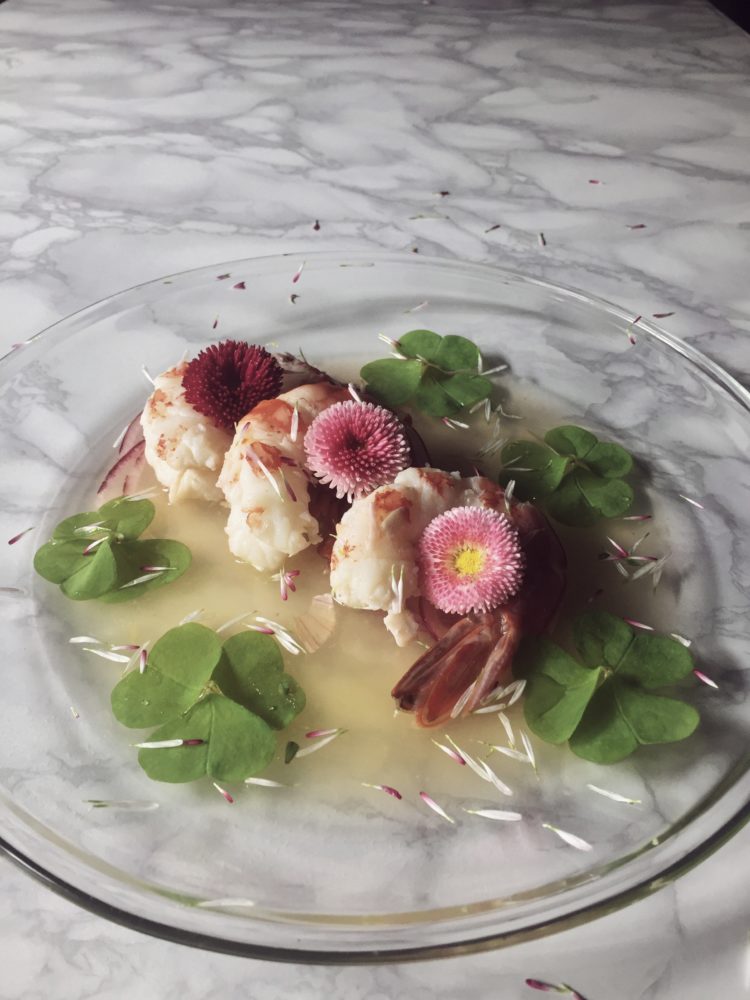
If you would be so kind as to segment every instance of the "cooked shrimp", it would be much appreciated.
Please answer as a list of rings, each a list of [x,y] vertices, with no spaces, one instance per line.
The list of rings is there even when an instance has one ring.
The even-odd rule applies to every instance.
[[[408,468],[398,474],[392,484],[380,487],[366,497],[356,500],[339,525],[331,562],[331,587],[335,601],[353,608],[386,611],[385,625],[400,646],[406,645],[415,638],[419,630],[419,620],[406,606],[407,600],[420,595],[416,556],[418,539],[430,521],[451,508],[462,506],[474,506],[502,509],[503,491],[483,476],[467,479],[432,468]]]
[[[141,419],[145,443],[145,457],[160,483],[168,488],[170,502],[192,499],[219,501],[224,495],[215,483],[226,452],[232,440],[230,433],[215,425],[185,400],[182,378],[187,368],[187,361],[168,370],[154,379],[154,389],[146,404]]]
[[[278,572],[287,558],[321,540],[318,522],[310,511],[310,477],[305,468],[304,436],[309,426],[318,414],[335,403],[350,398],[346,389],[324,382],[300,386],[275,398],[261,402],[238,424],[238,429],[225,457],[218,483],[231,509],[226,529],[231,553],[263,572]]]

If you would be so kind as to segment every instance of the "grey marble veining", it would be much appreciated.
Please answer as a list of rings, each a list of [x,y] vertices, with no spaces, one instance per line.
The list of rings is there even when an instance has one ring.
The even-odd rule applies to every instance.
[[[661,321],[667,329],[692,341],[747,382],[750,376],[747,264],[750,239],[748,76],[750,41],[701,0],[673,3],[448,2],[415,0],[240,2],[85,0],[8,0],[0,15],[0,350],[96,299],[158,275],[235,257],[299,250],[376,248],[498,263],[611,298],[639,314],[674,313]],[[374,969],[291,968],[200,953],[144,938],[73,908],[0,861],[0,998],[71,998],[356,997],[365,1000],[536,996],[522,985],[525,976],[572,984],[589,1000],[657,1000],[749,995],[746,831],[672,889],[584,928],[508,951],[435,963]]]

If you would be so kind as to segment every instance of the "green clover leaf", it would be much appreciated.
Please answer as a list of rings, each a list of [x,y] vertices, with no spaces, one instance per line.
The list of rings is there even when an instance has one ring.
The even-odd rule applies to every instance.
[[[492,383],[478,372],[481,362],[481,355],[476,344],[466,338],[452,335],[443,336],[428,330],[413,330],[403,335],[398,342],[398,349],[404,360],[395,358],[378,360],[365,365],[360,373],[368,388],[384,405],[394,408],[409,404],[428,415],[439,418],[453,417],[489,397],[492,390]]]
[[[692,655],[682,644],[671,638],[657,634],[636,632],[622,620],[605,612],[591,612],[577,618],[573,625],[574,640],[583,660],[583,666],[557,645],[546,639],[527,639],[522,644],[513,670],[528,680],[524,708],[527,724],[535,734],[552,743],[569,742],[571,750],[580,757],[599,763],[613,763],[626,757],[640,746],[679,741],[691,735],[700,719],[693,707],[677,699],[654,694],[654,690],[673,684],[689,676],[693,669]]]
[[[279,648],[271,637],[250,631],[234,635],[223,643],[214,631],[198,623],[187,623],[167,631],[154,645],[143,673],[135,669],[121,679],[112,692],[111,702],[114,716],[129,728],[160,726],[145,743],[161,743],[176,740],[191,741],[184,745],[140,747],[139,762],[151,779],[185,783],[207,775],[217,780],[239,781],[264,768],[275,754],[276,742],[272,730],[284,728],[305,707],[305,694],[294,679],[283,671],[283,660]]]
[[[176,783],[196,780],[206,775],[217,781],[238,782],[264,769],[271,761],[275,753],[276,743],[272,730],[262,719],[230,699],[219,694],[211,693],[188,710],[182,717],[169,721],[154,732],[149,741],[166,741],[175,739],[202,740],[203,744],[151,749],[140,749],[138,757],[139,763],[148,776],[154,780]]]
[[[598,441],[595,435],[583,428],[572,425],[565,425],[551,430],[545,435],[544,444],[523,440],[511,442],[501,450],[503,464],[502,481],[506,483],[512,479],[516,480],[516,492],[519,498],[541,500],[548,514],[561,523],[570,526],[589,526],[602,518],[614,518],[626,514],[632,505],[634,497],[633,489],[621,477],[630,472],[633,464],[631,456],[619,445]]]
[[[55,527],[51,539],[35,553],[34,568],[43,578],[58,585],[66,596],[74,600],[99,599],[109,603],[131,600],[148,591],[172,582],[186,571],[191,561],[190,550],[180,542],[163,539],[138,540],[138,536],[150,525],[155,513],[154,505],[149,500],[132,500],[122,497],[107,502],[96,511],[80,513],[66,518]],[[151,566],[159,568],[156,572],[148,570]]]
[[[135,670],[123,677],[113,690],[111,699],[113,712],[118,721],[131,728],[143,728],[163,723],[194,705],[208,684],[220,659],[222,651],[221,642],[214,631],[197,623],[186,623],[167,632],[155,644],[148,657],[147,667],[142,673]]]
[[[531,637],[524,640],[514,661],[514,675],[527,678],[525,697],[525,717],[530,729],[547,742],[558,744],[570,739],[579,724],[599,680],[599,670],[582,667],[562,649],[547,639],[536,637]]]
[[[225,695],[259,716],[274,729],[284,729],[305,707],[305,695],[295,679],[283,671],[283,661],[278,645],[272,637],[248,630],[233,636],[224,643],[221,659],[213,675],[213,679]]]

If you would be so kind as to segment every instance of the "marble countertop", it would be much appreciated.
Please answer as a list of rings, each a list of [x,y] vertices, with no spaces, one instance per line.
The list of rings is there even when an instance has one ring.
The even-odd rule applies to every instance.
[[[702,0],[512,3],[507,0],[290,0],[281,4],[268,0],[66,0],[10,0],[0,8],[0,350],[92,301],[165,273],[241,256],[312,249],[377,248],[492,262],[587,289],[647,316],[664,313],[663,323],[750,383],[750,304],[747,265],[750,242],[748,78],[749,39]],[[749,830],[745,831],[677,885],[592,925],[503,951],[431,963],[356,969],[290,967],[208,954],[140,936],[91,915],[54,896],[0,858],[0,1000],[78,998],[348,998],[375,1000],[536,996],[524,978],[571,983],[586,1000],[630,1000],[750,996]]]

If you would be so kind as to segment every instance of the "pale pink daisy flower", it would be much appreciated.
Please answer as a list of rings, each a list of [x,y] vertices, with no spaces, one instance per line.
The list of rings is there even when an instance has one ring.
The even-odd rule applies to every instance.
[[[461,614],[489,611],[504,604],[517,593],[523,580],[524,558],[518,535],[507,516],[493,510],[473,507],[457,507],[431,520],[420,539],[418,553],[422,592],[431,603],[444,612]]]
[[[308,467],[321,482],[336,490],[337,497],[352,500],[366,495],[378,487],[392,482],[397,474],[409,464],[410,450],[402,425],[396,416],[388,410],[369,403],[351,400],[334,404],[318,415],[312,423],[304,439]]]

